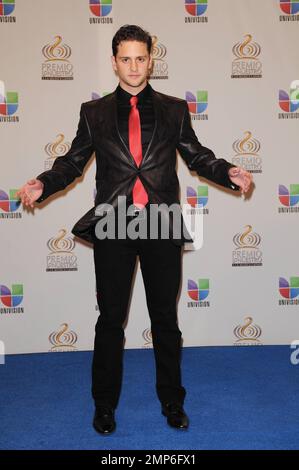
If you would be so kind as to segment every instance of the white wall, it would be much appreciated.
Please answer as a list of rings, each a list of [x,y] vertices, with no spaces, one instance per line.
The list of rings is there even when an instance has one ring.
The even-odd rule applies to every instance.
[[[141,0],[113,0],[112,12],[97,23],[86,0],[16,1],[14,10],[8,18],[0,17],[0,78],[7,92],[18,92],[18,107],[11,120],[0,114],[1,171],[0,189],[8,194],[10,189],[17,189],[28,179],[42,172],[46,167],[46,145],[55,156],[63,154],[67,148],[53,145],[60,133],[64,144],[70,143],[76,132],[81,102],[91,100],[92,91],[101,96],[118,86],[110,62],[112,37],[121,24],[140,24],[158,39],[159,46],[166,49],[163,67],[166,78],[153,78],[150,83],[156,90],[183,98],[188,91],[208,90],[207,120],[193,119],[194,128],[202,144],[212,148],[216,155],[234,162],[233,142],[242,140],[248,130],[260,146],[257,156],[243,156],[242,164],[246,169],[251,161],[261,162],[261,172],[254,174],[255,188],[250,198],[245,200],[210,183],[208,189],[208,214],[204,215],[204,245],[200,251],[186,251],[183,258],[183,277],[178,312],[185,345],[287,344],[299,336],[298,291],[290,302],[279,293],[279,278],[299,277],[297,248],[298,232],[298,203],[294,203],[292,211],[278,200],[278,185],[298,184],[298,112],[279,119],[279,89],[290,92],[291,83],[298,78],[298,15],[284,15],[278,1],[240,0],[208,1],[206,12],[196,18],[188,14],[183,0],[163,0],[156,2]],[[65,228],[65,238],[73,238],[70,231],[74,224],[93,204],[95,164],[92,160],[82,180],[63,193],[55,196],[32,212],[21,208],[7,212],[4,201],[0,202],[0,283],[11,291],[13,285],[22,285],[23,297],[15,310],[6,306],[5,288],[0,293],[0,337],[7,353],[92,349],[94,328],[97,317],[92,249],[76,240],[67,242],[69,253],[58,253],[61,263],[76,257],[77,271],[46,271],[49,252],[47,242]],[[152,347],[145,338],[149,324],[141,273],[137,271],[126,334],[128,348]],[[41,53],[44,46],[53,44],[57,34],[71,50],[69,61],[73,70],[73,80],[42,80],[42,70],[47,58]],[[248,224],[261,238],[260,244],[254,245],[258,237],[246,236],[239,249],[248,258],[261,252],[262,266],[232,266],[235,235],[244,233]],[[261,78],[231,77],[235,56],[231,50],[249,34],[253,37],[239,62],[239,70],[252,66],[261,72]],[[188,280],[209,279],[209,306],[189,306]],[[178,169],[181,185],[181,202],[186,203],[186,187],[207,186],[207,181],[190,174],[182,159],[178,156]],[[248,143],[239,144],[241,153],[248,151]],[[285,207],[286,213],[279,213],[280,207]],[[286,300],[286,305],[279,305],[280,300]]]

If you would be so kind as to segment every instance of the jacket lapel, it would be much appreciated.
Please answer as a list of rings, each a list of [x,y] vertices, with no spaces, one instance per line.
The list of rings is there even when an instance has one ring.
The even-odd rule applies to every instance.
[[[161,131],[163,128],[162,124],[164,117],[163,109],[163,105],[161,101],[160,95],[152,89],[153,109],[154,107],[155,121],[154,130],[150,141],[144,156],[141,163],[141,167],[145,166],[146,162],[149,160],[151,155],[153,151],[154,146],[157,140],[161,140]]]
[[[99,124],[102,126],[104,125],[105,132],[106,136],[110,134],[115,142],[117,147],[119,147],[121,151],[118,154],[122,159],[135,169],[137,169],[137,165],[126,144],[122,138],[118,128],[117,113],[117,109],[116,90],[110,94],[110,96],[106,98],[105,108],[101,113],[105,120],[101,120]]]

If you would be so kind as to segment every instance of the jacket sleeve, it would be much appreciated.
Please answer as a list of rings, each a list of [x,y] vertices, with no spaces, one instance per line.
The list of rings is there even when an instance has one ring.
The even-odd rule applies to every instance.
[[[224,159],[216,158],[213,152],[208,148],[201,145],[196,136],[191,124],[191,120],[187,102],[185,101],[185,107],[180,129],[179,139],[177,147],[182,157],[191,171],[196,171],[199,176],[202,176],[216,183],[234,190],[240,190],[239,186],[234,184],[229,178],[228,171],[230,168],[235,166]]]
[[[42,173],[36,177],[38,179],[44,183],[44,189],[42,194],[36,202],[39,203],[58,191],[63,189],[71,183],[77,177],[82,175],[84,168],[94,151],[90,131],[85,113],[82,105],[81,104],[80,114],[80,118],[76,135],[72,142],[70,150],[63,156],[56,158],[51,169]]]

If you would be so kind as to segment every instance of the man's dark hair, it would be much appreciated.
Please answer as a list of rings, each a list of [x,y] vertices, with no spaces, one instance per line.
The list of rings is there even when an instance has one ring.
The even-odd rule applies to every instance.
[[[124,25],[117,31],[113,38],[112,43],[112,51],[115,58],[118,50],[118,45],[123,41],[137,41],[145,43],[147,47],[149,54],[151,53],[152,43],[152,39],[149,33],[140,27],[136,25]]]

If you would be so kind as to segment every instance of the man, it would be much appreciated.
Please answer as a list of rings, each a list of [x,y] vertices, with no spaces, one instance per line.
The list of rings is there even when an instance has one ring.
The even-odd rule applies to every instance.
[[[191,239],[184,235],[175,237],[174,222],[170,217],[169,238],[147,236],[134,239],[128,236],[112,238],[99,236],[99,224],[103,217],[99,212],[100,207],[108,207],[120,214],[119,197],[126,197],[126,209],[133,205],[134,211],[124,215],[126,226],[142,213],[149,220],[147,209],[154,205],[164,205],[179,204],[178,192],[179,188],[176,170],[176,148],[180,153],[189,169],[223,186],[246,193],[251,185],[251,175],[241,168],[235,167],[223,159],[217,159],[212,151],[199,143],[192,128],[186,101],[155,92],[148,83],[148,77],[152,67],[151,36],[136,25],[125,25],[117,31],[112,42],[113,53],[112,66],[119,78],[119,85],[114,92],[100,99],[82,104],[77,134],[70,149],[65,156],[56,159],[52,169],[43,173],[23,186],[18,193],[24,205],[32,207],[54,193],[63,189],[82,173],[85,166],[95,150],[97,169],[96,175],[97,191],[95,206],[79,220],[73,229],[74,234],[93,243],[97,293],[100,314],[96,327],[92,374],[92,392],[95,404],[94,428],[101,433],[111,433],[116,427],[114,412],[117,406],[121,387],[123,344],[124,337],[123,324],[126,318],[132,280],[137,256],[139,256],[150,319],[156,365],[156,391],[162,407],[162,414],[166,416],[168,424],[179,429],[186,429],[190,423],[183,407],[186,392],[181,382],[180,358],[181,334],[177,324],[177,298],[181,276],[181,263],[182,245]]]

